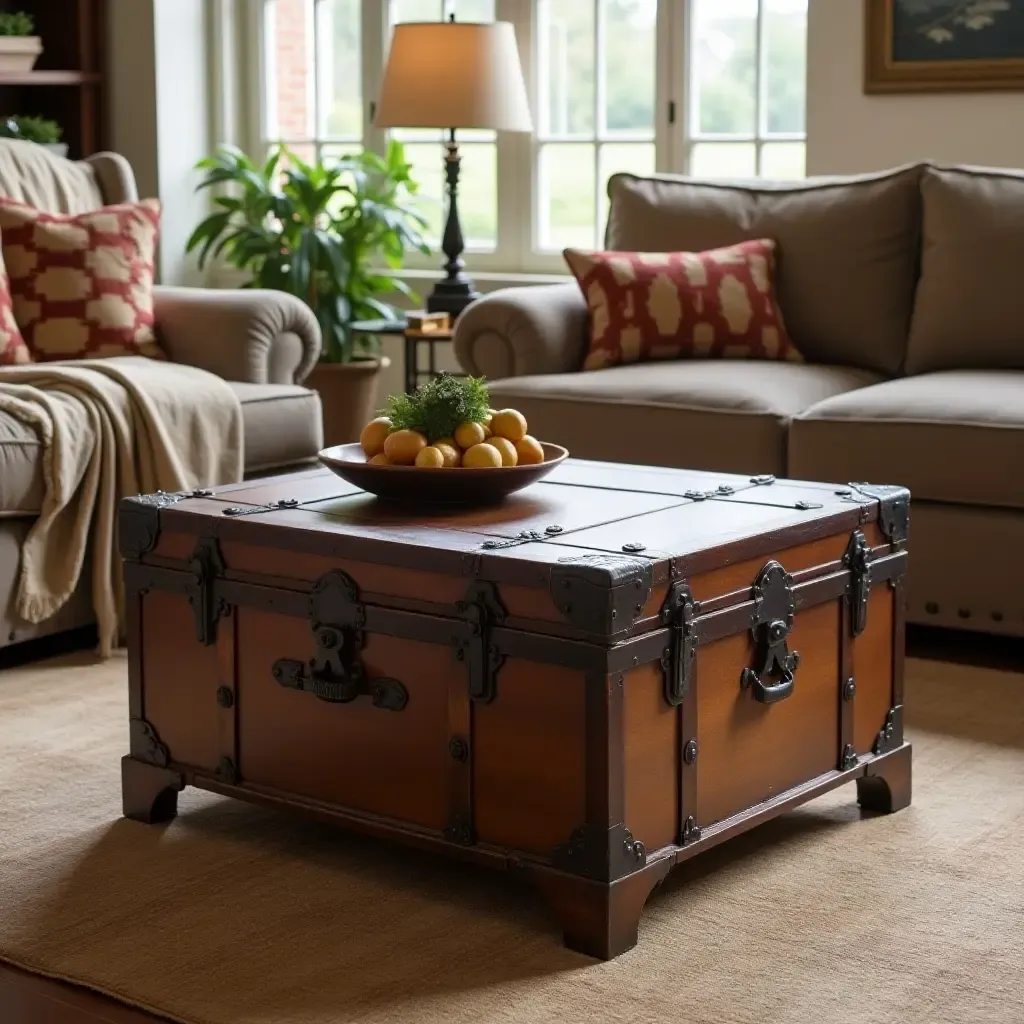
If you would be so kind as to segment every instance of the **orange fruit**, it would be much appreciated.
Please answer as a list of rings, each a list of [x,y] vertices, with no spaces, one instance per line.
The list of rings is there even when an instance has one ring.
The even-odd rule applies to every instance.
[[[360,442],[365,453],[369,458],[383,452],[385,442],[391,430],[392,423],[388,417],[378,417],[366,424],[361,433]]]
[[[417,456],[427,445],[427,440],[421,433],[412,430],[404,429],[389,434],[384,443],[384,453],[391,463],[395,465],[414,465]]]
[[[463,468],[499,468],[502,464],[502,456],[495,447],[487,443],[479,443],[465,451],[462,462]]]
[[[515,443],[518,459],[520,465],[531,465],[543,463],[545,459],[544,451],[540,443],[530,435],[526,435]]]
[[[525,417],[515,409],[506,409],[495,413],[491,421],[491,431],[497,436],[506,438],[514,443],[519,441],[527,435],[528,425]]]
[[[455,431],[455,441],[463,450],[467,450],[484,441],[486,436],[483,425],[473,421],[467,421],[460,424]]]
[[[502,465],[508,467],[516,466],[518,462],[518,455],[515,445],[506,438],[496,436],[489,439],[487,443],[497,449],[502,459]]]
[[[370,465],[376,465],[387,466],[391,465],[386,455],[382,451],[368,460]]]
[[[460,466],[462,459],[462,455],[460,450],[453,440],[448,441],[436,441],[433,446],[441,452],[444,459],[444,468],[454,468]]]
[[[415,459],[415,466],[422,468],[443,468],[445,461],[445,456],[436,446],[427,446],[420,450]]]

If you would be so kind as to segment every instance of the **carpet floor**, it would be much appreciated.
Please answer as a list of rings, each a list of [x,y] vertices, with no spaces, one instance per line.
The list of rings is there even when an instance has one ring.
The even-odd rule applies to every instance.
[[[125,665],[123,657],[102,665],[80,655],[0,673],[0,958],[44,975],[70,980],[189,1024],[329,1024],[463,1021],[475,1024],[650,1022],[909,1024],[1021,1024],[1024,1012],[1024,676],[932,662],[908,661],[909,728],[915,747],[913,806],[895,816],[859,816],[853,786],[845,787],[692,861],[654,892],[641,922],[639,947],[606,964],[566,950],[542,900],[518,880],[188,789],[180,798],[180,817],[168,826],[149,827],[119,818],[119,757],[127,750]]]

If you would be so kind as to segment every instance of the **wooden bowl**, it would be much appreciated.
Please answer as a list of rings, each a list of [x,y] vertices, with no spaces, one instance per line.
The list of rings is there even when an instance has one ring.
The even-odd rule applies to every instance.
[[[567,449],[557,445],[542,443],[546,461],[540,464],[493,468],[449,469],[370,465],[360,444],[354,443],[325,449],[319,453],[319,460],[340,477],[364,490],[384,499],[416,504],[484,504],[493,503],[543,478],[568,457]]]

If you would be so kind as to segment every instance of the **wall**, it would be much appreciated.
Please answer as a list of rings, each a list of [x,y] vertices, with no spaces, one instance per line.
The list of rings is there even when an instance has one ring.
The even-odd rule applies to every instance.
[[[206,200],[193,192],[198,179],[192,167],[210,152],[213,133],[211,117],[210,61],[213,8],[208,0],[112,0],[109,18],[110,148],[125,155],[134,167],[141,196],[159,196],[164,204],[160,249],[160,273],[163,283],[198,283],[199,275],[184,249],[191,231],[208,209]]]
[[[954,163],[1024,167],[1024,93],[972,93],[904,94],[865,96],[863,91],[864,29],[863,0],[809,0],[808,51],[807,174],[851,173],[879,169],[923,159]]]

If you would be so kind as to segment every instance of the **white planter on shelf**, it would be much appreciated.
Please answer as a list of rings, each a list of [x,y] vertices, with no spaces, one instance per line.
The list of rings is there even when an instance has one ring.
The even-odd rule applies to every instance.
[[[41,38],[37,36],[26,37],[0,36],[0,73],[23,72],[28,72],[32,70],[43,50]]]

